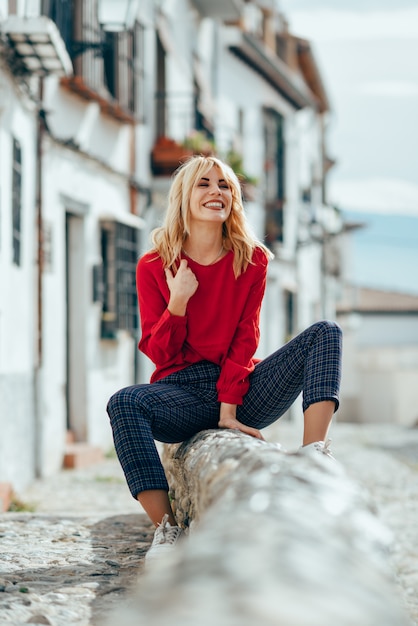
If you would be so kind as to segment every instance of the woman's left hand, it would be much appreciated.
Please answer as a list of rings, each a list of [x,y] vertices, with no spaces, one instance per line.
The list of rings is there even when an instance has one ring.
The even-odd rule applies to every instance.
[[[219,428],[235,429],[261,440],[265,440],[263,436],[259,430],[245,425],[238,421],[236,417],[236,405],[233,405],[225,403],[221,403],[220,410],[220,418],[218,424]]]

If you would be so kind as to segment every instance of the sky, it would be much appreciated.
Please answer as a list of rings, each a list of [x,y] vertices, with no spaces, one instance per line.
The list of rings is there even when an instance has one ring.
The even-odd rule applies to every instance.
[[[367,232],[355,234],[353,249],[358,258],[354,259],[352,280],[366,286],[407,291],[418,293],[418,271],[414,272],[411,263],[418,267],[418,0],[281,0],[279,4],[288,21],[292,33],[310,40],[331,104],[328,134],[328,154],[338,161],[328,176],[328,198],[351,217],[356,211],[361,219],[371,215]],[[392,259],[394,267],[390,273],[386,272],[388,253]],[[384,255],[381,260],[379,275],[379,255]],[[402,273],[403,281],[395,280]],[[391,236],[396,225],[396,236]]]

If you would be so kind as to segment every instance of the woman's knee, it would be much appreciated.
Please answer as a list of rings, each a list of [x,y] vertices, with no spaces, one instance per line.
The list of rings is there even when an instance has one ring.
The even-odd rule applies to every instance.
[[[334,321],[324,319],[326,320],[321,320],[313,324],[312,328],[320,331],[327,334],[332,335],[340,339],[342,336],[342,330],[338,323]]]
[[[135,401],[134,398],[134,394],[135,386],[123,388],[114,393],[110,398],[107,404],[106,410],[111,420],[124,413],[132,407]]]

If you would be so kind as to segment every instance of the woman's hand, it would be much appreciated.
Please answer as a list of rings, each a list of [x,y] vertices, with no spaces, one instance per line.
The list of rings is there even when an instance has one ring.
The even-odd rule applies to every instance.
[[[263,436],[259,430],[245,425],[238,421],[236,417],[236,405],[225,403],[220,403],[220,418],[218,424],[218,428],[236,429],[244,433],[259,439],[264,440]]]
[[[195,275],[188,266],[187,260],[183,259],[181,262],[176,274],[174,276],[171,270],[167,268],[165,274],[170,293],[170,299],[168,305],[169,312],[173,315],[180,316],[184,316],[186,312],[187,303],[196,291],[198,287],[198,282]]]

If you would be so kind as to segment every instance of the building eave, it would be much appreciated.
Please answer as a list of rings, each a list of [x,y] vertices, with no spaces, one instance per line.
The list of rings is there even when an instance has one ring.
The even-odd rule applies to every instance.
[[[49,131],[46,131],[45,136],[50,141],[52,145],[58,146],[75,154],[79,157],[97,165],[105,171],[113,175],[122,180],[137,191],[143,193],[149,193],[149,189],[138,182],[131,175],[115,169],[109,163],[95,155],[80,148],[80,146],[70,139],[66,139],[58,137]]]
[[[60,80],[60,85],[65,89],[75,94],[84,100],[90,102],[97,102],[102,113],[109,116],[118,121],[124,123],[134,125],[136,121],[135,117],[130,113],[124,110],[117,102],[113,102],[107,98],[103,97],[85,83],[81,76],[73,76],[69,77],[65,77]]]
[[[269,50],[262,42],[252,35],[234,27],[229,27],[228,32],[228,46],[231,52],[259,74],[297,110],[307,107],[318,109],[319,104],[315,95],[308,87],[301,75],[289,68],[274,52]]]
[[[310,42],[305,39],[295,37],[297,48],[298,61],[300,69],[310,89],[317,99],[320,113],[330,111],[330,104],[323,81],[314,56]]]

